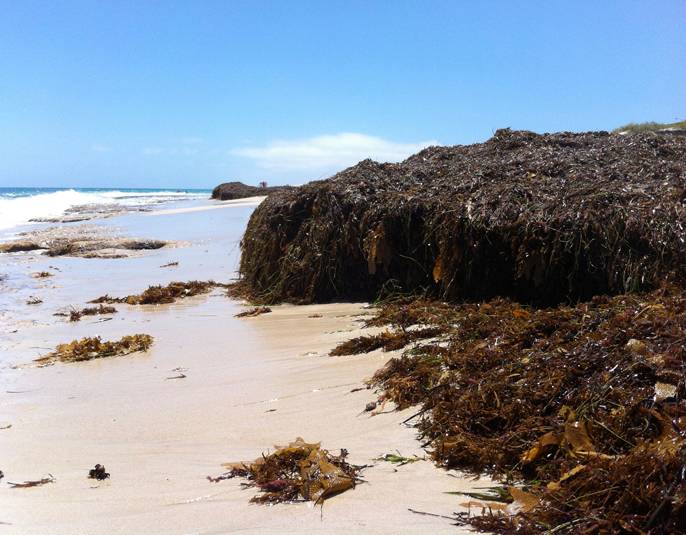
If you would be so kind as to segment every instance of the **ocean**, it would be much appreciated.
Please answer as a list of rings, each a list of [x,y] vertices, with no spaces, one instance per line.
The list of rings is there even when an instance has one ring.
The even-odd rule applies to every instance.
[[[198,189],[187,189],[183,190],[171,189],[127,188],[114,189],[102,188],[0,188],[0,230],[5,230],[28,223],[36,219],[59,217],[76,207],[87,205],[112,206],[120,207],[124,210],[140,209],[150,205],[187,200],[207,199],[212,190]]]

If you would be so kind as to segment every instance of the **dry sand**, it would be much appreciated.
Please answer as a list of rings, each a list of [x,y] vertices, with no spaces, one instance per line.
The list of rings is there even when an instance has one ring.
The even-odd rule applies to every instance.
[[[188,213],[198,212],[217,209],[222,209],[240,206],[258,206],[267,196],[257,196],[234,200],[224,201],[216,201],[212,204],[206,204],[201,206],[197,206],[182,208],[162,209],[144,213],[148,216],[170,215]]]
[[[337,343],[358,333],[360,315],[370,313],[360,304],[273,307],[273,312],[259,317],[235,319],[242,307],[219,292],[160,307],[118,305],[119,313],[103,323],[102,318],[88,318],[72,325],[49,315],[55,310],[49,305],[83,301],[107,291],[117,296],[142,289],[158,277],[185,279],[179,276],[193,271],[195,278],[211,278],[220,262],[215,255],[226,255],[226,243],[236,243],[240,233],[222,240],[202,240],[200,231],[178,232],[194,245],[173,251],[180,270],[171,274],[158,266],[171,259],[169,251],[153,251],[147,258],[112,260],[56,259],[61,269],[44,290],[47,305],[36,307],[39,322],[1,339],[4,363],[25,364],[57,343],[92,334],[108,339],[144,331],[157,340],[149,353],[43,368],[3,369],[0,415],[0,428],[11,423],[12,428],[0,430],[0,466],[6,478],[0,482],[0,533],[460,533],[450,520],[411,513],[408,508],[449,516],[467,499],[445,493],[488,485],[488,481],[474,481],[437,468],[427,460],[399,467],[371,459],[396,450],[404,455],[422,455],[414,430],[400,424],[414,411],[386,412],[372,417],[362,412],[366,403],[376,398],[370,390],[352,392],[393,354],[379,351],[361,356],[330,358],[328,352]],[[241,489],[239,479],[210,483],[205,476],[222,473],[221,462],[253,459],[274,444],[282,444],[301,436],[308,441],[321,441],[326,449],[347,448],[353,463],[374,465],[364,471],[365,483],[326,502],[321,510],[307,504],[261,506],[248,503],[254,491]],[[213,211],[176,213],[166,223],[179,228],[196,226],[199,218],[208,218]],[[6,483],[54,475],[55,483],[35,488],[11,489]],[[98,483],[85,477],[97,462],[105,465],[113,477]],[[29,273],[41,268],[45,259],[24,256],[24,263],[17,264]],[[144,215],[131,216],[130,226],[137,227]],[[200,219],[200,229],[221,222]],[[249,211],[240,211],[243,226]],[[178,375],[181,367],[184,379],[166,379]]]

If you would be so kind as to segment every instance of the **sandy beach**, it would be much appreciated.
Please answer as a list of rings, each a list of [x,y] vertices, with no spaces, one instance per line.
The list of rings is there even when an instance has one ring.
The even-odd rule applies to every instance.
[[[328,357],[334,345],[359,333],[361,317],[370,313],[364,304],[344,304],[272,307],[273,312],[252,318],[234,318],[245,306],[226,297],[223,289],[168,305],[148,306],[117,305],[118,313],[109,317],[93,316],[74,324],[52,314],[71,306],[79,307],[101,294],[122,295],[139,292],[149,285],[195,279],[228,282],[236,269],[239,239],[257,200],[222,203],[198,202],[193,206],[139,214],[128,214],[98,222],[123,234],[175,241],[182,244],[123,259],[48,258],[32,252],[0,255],[0,273],[7,274],[0,309],[3,319],[0,346],[2,356],[0,428],[0,453],[5,478],[0,484],[0,530],[9,533],[163,533],[304,532],[341,533],[352,530],[379,533],[461,532],[449,519],[412,513],[409,509],[450,516],[468,499],[445,493],[488,485],[421,461],[399,467],[373,459],[389,452],[423,456],[413,429],[401,424],[413,411],[394,412],[390,406],[374,417],[363,411],[366,404],[376,399],[373,391],[358,388],[395,353],[377,351],[361,356]],[[323,509],[302,503],[262,506],[248,503],[254,491],[242,489],[238,479],[212,483],[205,476],[222,473],[221,463],[252,459],[299,436],[333,451],[346,447],[353,463],[371,465],[362,473],[365,483],[324,503]],[[156,341],[148,353],[42,368],[31,366],[32,360],[61,343],[87,335],[113,339],[133,333],[150,333]],[[6,483],[38,479],[52,475],[56,482],[36,488],[12,489]],[[86,478],[89,469],[98,463],[104,464],[112,477],[100,483]],[[41,305],[25,305],[28,295],[40,296]],[[30,273],[50,271],[54,276],[35,280]],[[159,267],[177,261],[177,266]]]

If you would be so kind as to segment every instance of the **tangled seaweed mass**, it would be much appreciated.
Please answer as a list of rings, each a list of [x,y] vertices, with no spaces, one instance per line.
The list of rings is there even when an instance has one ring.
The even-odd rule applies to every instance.
[[[165,286],[159,285],[150,286],[140,294],[131,295],[119,298],[106,295],[102,296],[90,301],[90,303],[100,304],[105,303],[111,304],[116,303],[124,303],[132,305],[161,304],[167,304],[174,303],[176,300],[208,293],[217,286],[222,287],[226,285],[212,281],[199,281],[196,280],[185,282],[174,281]]]
[[[521,301],[550,305],[569,299],[587,299],[597,294],[614,294],[656,287],[665,277],[683,278],[685,262],[686,136],[651,133],[624,135],[603,133],[564,133],[540,135],[521,131],[499,130],[490,141],[476,145],[428,148],[398,164],[382,164],[366,160],[330,178],[270,195],[253,213],[242,243],[241,271],[243,292],[259,301],[323,302],[338,299],[375,299],[382,290],[425,291],[441,299],[481,299],[504,295]]]
[[[539,504],[514,516],[492,515],[468,518],[469,524],[489,531],[535,533],[565,525],[573,532],[677,533],[686,530],[686,400],[686,344],[686,295],[678,288],[668,288],[648,294],[601,297],[577,305],[543,309],[528,308],[510,300],[498,299],[478,304],[445,304],[424,299],[400,298],[385,304],[371,324],[389,324],[401,332],[412,325],[433,325],[441,332],[434,339],[418,343],[377,372],[370,383],[380,390],[380,402],[393,401],[400,409],[419,404],[421,408],[416,424],[423,444],[431,449],[434,460],[442,466],[498,476],[508,482],[525,483]]]
[[[346,460],[347,452],[343,450],[336,456],[321,448],[319,443],[307,443],[302,438],[298,438],[287,446],[279,447],[271,454],[262,456],[251,463],[229,463],[224,465],[230,471],[215,478],[208,476],[208,481],[217,482],[235,477],[247,478],[249,482],[244,486],[258,488],[261,493],[250,499],[255,503],[272,503],[302,501],[312,501],[318,504],[334,495],[353,488],[359,480],[358,475],[362,467],[349,464]]]

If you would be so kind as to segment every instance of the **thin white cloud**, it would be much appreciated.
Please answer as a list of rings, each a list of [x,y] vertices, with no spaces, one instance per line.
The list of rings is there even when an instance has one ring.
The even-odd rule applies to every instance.
[[[113,149],[110,146],[101,144],[95,144],[91,145],[91,152],[101,153],[105,153],[112,152]]]
[[[197,145],[202,144],[204,143],[204,139],[199,137],[186,137],[181,140],[181,144],[184,145]]]
[[[159,147],[146,147],[142,149],[141,153],[144,155],[158,155],[162,154],[166,152],[166,149]]]
[[[347,167],[367,158],[383,162],[398,162],[428,146],[439,144],[435,139],[413,143],[399,143],[359,133],[341,133],[332,135],[325,135],[299,140],[279,140],[262,147],[250,147],[231,149],[231,154],[254,160],[262,168],[273,170],[279,169],[288,170],[337,169]]]

